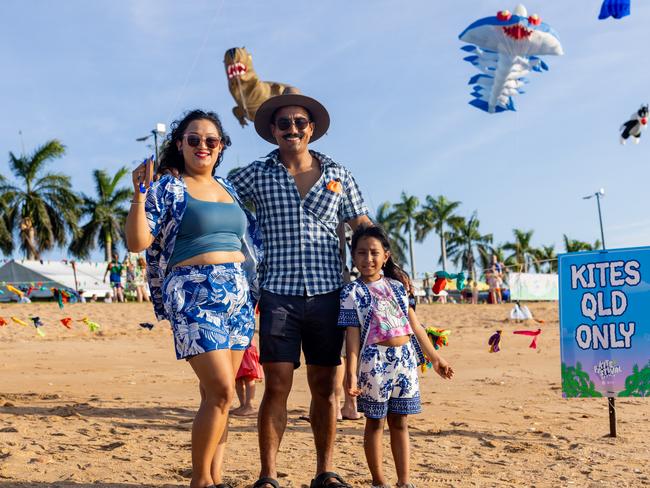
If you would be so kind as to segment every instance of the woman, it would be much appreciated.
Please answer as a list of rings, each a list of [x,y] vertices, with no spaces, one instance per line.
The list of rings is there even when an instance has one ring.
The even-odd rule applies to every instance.
[[[121,277],[125,266],[119,260],[119,255],[115,252],[112,259],[108,264],[103,279],[104,283],[106,280],[106,275],[109,274],[110,285],[113,291],[113,301],[117,303],[120,302],[124,302],[124,292]]]
[[[127,258],[127,290],[134,292],[138,302],[149,301],[149,295],[145,287],[146,285],[146,263],[143,257],[138,253],[129,252]]]
[[[192,488],[218,487],[226,488],[231,486],[222,482],[222,469],[228,412],[235,393],[235,379],[244,351],[249,345],[254,332],[254,309],[244,268],[245,254],[252,257],[244,237],[248,230],[255,238],[254,221],[241,205],[232,187],[214,174],[230,141],[215,113],[195,110],[174,122],[160,158],[161,167],[173,170],[180,176],[166,175],[152,185],[153,162],[150,158],[133,172],[134,196],[126,223],[127,246],[135,253],[147,248],[147,273],[156,317],[171,321],[177,358],[188,360],[199,381],[201,401],[192,429]],[[141,184],[149,188],[145,196],[139,189]],[[253,271],[256,263],[246,260]]]
[[[139,256],[136,261],[134,268],[134,284],[136,293],[136,297],[138,302],[146,301],[150,300],[149,294],[147,290],[146,279],[146,263],[145,259],[141,256]]]

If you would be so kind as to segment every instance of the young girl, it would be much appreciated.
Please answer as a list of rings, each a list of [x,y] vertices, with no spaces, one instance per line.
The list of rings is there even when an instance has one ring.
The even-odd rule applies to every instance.
[[[257,412],[253,405],[257,382],[262,381],[264,377],[262,368],[259,362],[259,354],[253,338],[250,345],[244,353],[239,369],[236,376],[236,391],[240,405],[236,408],[230,411],[230,415],[241,416],[256,416]]]
[[[421,412],[417,366],[425,361],[423,353],[429,358],[438,374],[444,378],[451,378],[454,372],[447,362],[439,356],[428,339],[425,329],[421,327],[413,310],[409,308],[407,293],[402,283],[406,275],[391,259],[389,241],[384,231],[378,226],[357,228],[352,239],[352,254],[354,262],[360,273],[360,279],[345,286],[341,293],[341,306],[339,326],[346,327],[347,359],[346,383],[350,394],[358,397],[358,410],[366,415],[364,450],[372,477],[373,488],[386,488],[390,486],[382,471],[382,440],[385,418],[388,422],[393,456],[397,471],[398,487],[413,488],[409,480],[409,439],[407,421],[408,415]]]

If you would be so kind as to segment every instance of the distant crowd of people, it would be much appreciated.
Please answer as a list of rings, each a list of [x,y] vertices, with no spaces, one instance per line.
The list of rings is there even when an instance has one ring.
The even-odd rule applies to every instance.
[[[425,294],[419,299],[425,303],[434,303],[432,302],[445,303],[450,302],[455,303],[459,301],[462,303],[477,304],[481,302],[481,297],[479,293],[479,282],[474,279],[468,279],[463,289],[459,291],[458,300],[443,289],[438,295],[433,293],[433,285],[431,277],[426,273],[421,285]],[[489,304],[499,304],[509,301],[509,290],[506,286],[505,281],[505,265],[498,261],[497,257],[493,255],[489,266],[484,271],[485,278],[488,286],[488,293],[485,302]]]
[[[147,283],[146,264],[144,257],[139,253],[128,252],[121,261],[118,254],[114,253],[112,259],[108,264],[103,279],[104,283],[108,274],[112,292],[107,292],[104,298],[104,303],[121,303],[126,301],[125,295],[125,291],[132,292],[138,302],[150,301],[150,295]],[[96,295],[92,295],[91,302],[97,301]],[[124,276],[125,282],[122,281]]]

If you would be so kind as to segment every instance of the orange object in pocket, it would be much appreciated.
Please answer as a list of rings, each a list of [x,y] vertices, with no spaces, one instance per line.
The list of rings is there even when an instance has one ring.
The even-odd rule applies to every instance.
[[[342,186],[340,181],[336,180],[332,180],[327,183],[326,188],[331,191],[337,193],[341,193],[342,189]]]

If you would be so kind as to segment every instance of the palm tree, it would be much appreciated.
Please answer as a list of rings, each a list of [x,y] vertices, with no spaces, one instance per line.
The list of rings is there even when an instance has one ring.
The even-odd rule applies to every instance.
[[[416,217],[416,241],[421,243],[432,230],[439,236],[441,253],[440,261],[444,272],[446,270],[447,254],[446,243],[449,237],[451,228],[455,222],[459,223],[461,218],[453,213],[462,202],[456,201],[450,201],[441,195],[435,199],[429,195],[426,198],[426,202]]]
[[[417,208],[419,204],[418,198],[414,196],[409,196],[402,192],[401,197],[401,201],[393,205],[393,211],[391,214],[391,219],[399,230],[405,230],[408,235],[408,245],[410,260],[410,264],[411,278],[416,279],[416,272],[414,256],[413,243],[414,238],[413,234],[415,230],[415,222],[417,214]]]
[[[510,243],[506,243],[503,247],[505,250],[512,251],[510,257],[526,273],[534,259],[534,249],[531,245],[531,241],[534,230],[524,231],[520,229],[513,229],[515,240]]]
[[[596,240],[593,245],[586,242],[568,238],[568,236],[564,233],[563,237],[565,248],[567,253],[571,252],[588,251],[598,250],[602,247],[600,240]]]
[[[0,182],[0,191],[7,206],[6,221],[9,229],[19,228],[20,248],[25,252],[27,259],[36,259],[40,257],[41,252],[52,249],[56,245],[63,246],[66,241],[66,228],[74,234],[77,228],[79,198],[70,188],[70,178],[60,173],[43,173],[47,161],[61,157],[65,152],[65,147],[57,140],[52,140],[39,147],[29,157],[23,154],[20,158],[10,152],[10,168],[14,175],[21,181],[22,185],[18,186],[4,181]]]
[[[557,254],[556,256],[554,245],[549,246],[543,246],[540,248],[533,250],[534,258],[534,262],[533,264],[537,272],[541,272],[545,268],[547,273],[557,273]]]
[[[97,247],[97,241],[99,237],[99,246],[104,250],[106,261],[110,261],[114,251],[119,243],[124,240],[124,229],[127,211],[123,206],[130,198],[133,190],[125,187],[117,188],[122,178],[130,172],[128,168],[122,167],[111,177],[105,170],[95,170],[93,174],[97,199],[92,197],[82,194],[83,203],[81,208],[82,216],[88,216],[89,220],[79,231],[71,243],[69,249],[72,254],[80,258],[87,258],[92,250]]]
[[[399,228],[395,225],[392,213],[391,205],[389,202],[385,202],[379,206],[375,218],[375,222],[383,228],[386,232],[390,242],[393,260],[402,267],[406,261],[406,255],[407,243]]]
[[[13,238],[8,217],[10,214],[10,208],[7,204],[5,195],[0,196],[0,250],[8,257],[13,251]],[[5,183],[5,178],[0,174],[0,184]]]
[[[475,211],[469,219],[462,218],[453,225],[453,233],[449,240],[447,249],[450,259],[458,266],[467,271],[472,280],[476,280],[476,254],[481,246],[487,248],[492,242],[493,237],[492,234],[481,234],[479,229],[480,223]]]

